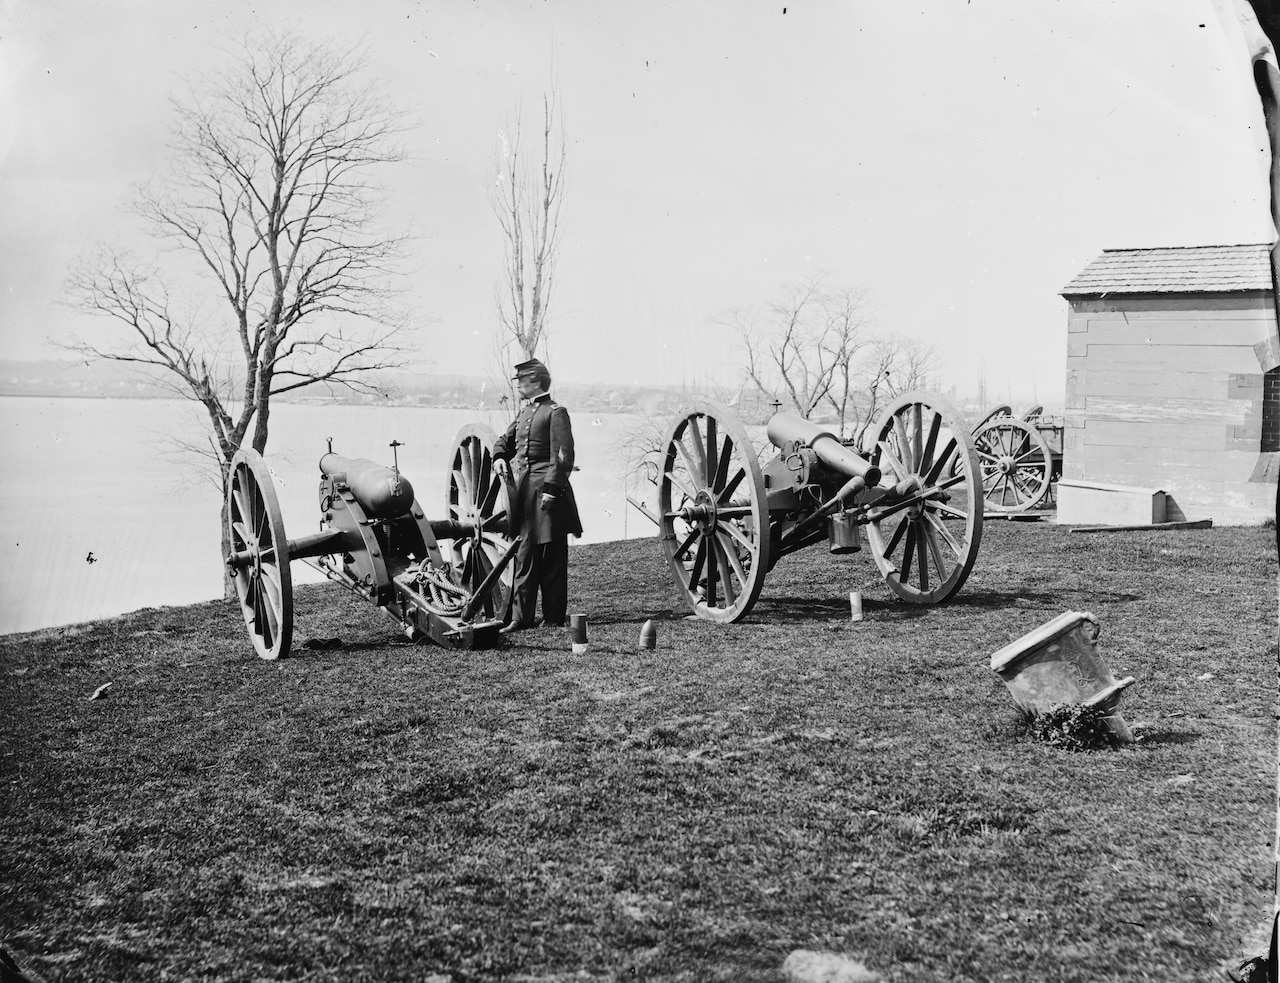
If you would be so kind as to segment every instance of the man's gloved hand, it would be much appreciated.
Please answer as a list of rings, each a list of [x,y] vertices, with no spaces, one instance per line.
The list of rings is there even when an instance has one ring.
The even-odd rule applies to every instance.
[[[540,507],[542,511],[547,512],[551,511],[554,507],[557,496],[543,492],[540,497]]]
[[[510,472],[509,464],[505,458],[498,458],[493,461],[493,469],[495,473],[504,478],[509,476]]]

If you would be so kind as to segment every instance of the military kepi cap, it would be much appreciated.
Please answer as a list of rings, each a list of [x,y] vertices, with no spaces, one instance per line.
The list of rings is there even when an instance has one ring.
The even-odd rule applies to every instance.
[[[545,366],[539,359],[533,358],[515,365],[515,374],[512,378],[517,380],[524,376],[536,376],[545,373],[549,374]]]

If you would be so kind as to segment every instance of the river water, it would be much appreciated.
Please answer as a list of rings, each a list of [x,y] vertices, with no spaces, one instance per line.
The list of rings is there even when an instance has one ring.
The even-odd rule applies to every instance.
[[[31,630],[110,616],[145,607],[188,604],[222,596],[218,488],[199,472],[199,458],[176,451],[173,438],[198,441],[204,432],[199,406],[182,400],[0,397],[0,481],[4,505],[0,513],[0,633]],[[331,436],[336,453],[390,463],[390,441],[400,440],[399,463],[430,518],[446,516],[447,463],[458,432],[464,424],[483,423],[500,432],[508,419],[502,411],[278,403],[273,406],[266,460],[275,474],[286,532],[291,538],[318,528],[317,463]],[[653,535],[654,526],[626,504],[622,444],[641,418],[632,415],[574,413],[571,408],[579,470],[573,481],[584,525],[583,543]],[[303,563],[292,565],[296,583],[323,579]]]

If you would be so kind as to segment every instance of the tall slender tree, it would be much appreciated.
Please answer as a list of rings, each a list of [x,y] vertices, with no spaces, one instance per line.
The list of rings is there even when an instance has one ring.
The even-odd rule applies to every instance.
[[[532,358],[545,351],[550,311],[561,241],[563,211],[566,191],[567,143],[562,115],[556,104],[555,90],[542,96],[542,122],[531,158],[525,145],[522,112],[518,107],[500,131],[495,176],[489,199],[503,236],[505,256],[502,281],[495,289],[499,350],[504,353],[514,344],[522,358]]]

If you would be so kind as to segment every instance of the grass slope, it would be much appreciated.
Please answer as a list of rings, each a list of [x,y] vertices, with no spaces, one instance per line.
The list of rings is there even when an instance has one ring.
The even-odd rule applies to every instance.
[[[780,980],[782,960],[797,947],[858,955],[889,981],[1201,981],[1255,953],[1269,910],[1275,767],[1275,561],[1272,532],[1255,528],[1084,536],[1050,526],[989,522],[971,581],[952,606],[923,610],[892,601],[868,556],[835,559],[818,548],[780,562],[748,622],[726,627],[684,619],[653,540],[584,547],[571,552],[574,606],[590,616],[591,650],[572,656],[566,630],[540,629],[495,652],[457,653],[405,643],[390,620],[333,586],[298,591],[298,636],[341,637],[346,645],[267,664],[252,657],[238,612],[224,603],[144,611],[109,621],[0,639],[0,944],[47,980]],[[1030,740],[987,658],[995,649],[1067,609],[1094,611],[1103,624],[1100,646],[1114,673],[1137,676],[1120,707],[1142,740],[1120,751],[1076,755]],[[643,618],[658,623],[658,649],[635,651]],[[866,621],[849,624],[847,590],[864,589]]]

